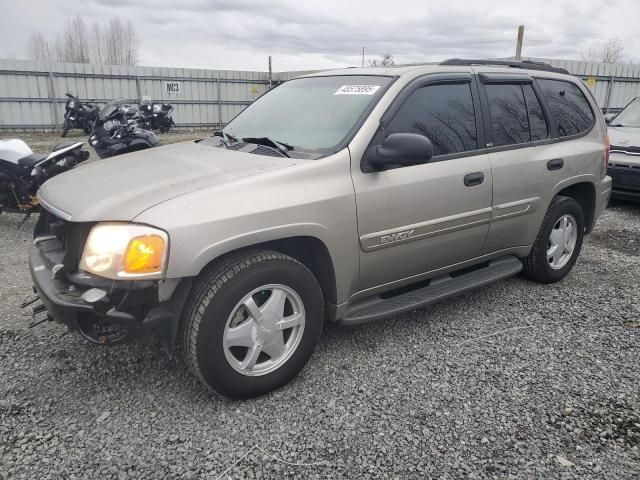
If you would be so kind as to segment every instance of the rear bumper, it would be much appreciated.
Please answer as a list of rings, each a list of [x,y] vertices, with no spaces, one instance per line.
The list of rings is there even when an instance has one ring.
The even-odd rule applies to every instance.
[[[596,189],[596,202],[595,207],[594,218],[591,229],[593,229],[596,220],[602,213],[606,208],[610,199],[612,188],[612,178],[609,176],[605,176],[602,180],[595,185]]]
[[[612,190],[612,196],[615,198],[634,200],[640,200],[640,168],[623,167],[609,166],[607,172],[611,177],[613,181]]]

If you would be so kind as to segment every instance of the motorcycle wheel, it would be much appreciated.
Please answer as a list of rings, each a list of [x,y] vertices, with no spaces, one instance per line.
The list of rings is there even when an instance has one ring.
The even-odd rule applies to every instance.
[[[70,121],[68,119],[64,119],[66,120],[64,121],[61,133],[61,137],[65,138],[67,134],[71,127]]]

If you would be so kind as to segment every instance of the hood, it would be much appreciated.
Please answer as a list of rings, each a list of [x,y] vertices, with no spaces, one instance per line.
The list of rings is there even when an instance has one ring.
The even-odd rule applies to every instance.
[[[38,195],[44,207],[73,221],[130,221],[142,212],[158,204],[179,196],[224,182],[291,166],[304,161],[282,157],[272,157],[224,149],[193,142],[185,142],[100,160],[86,162],[67,172],[50,179],[40,188]]]
[[[630,147],[640,147],[640,128],[628,127],[608,127],[608,131],[611,145],[625,148]]]

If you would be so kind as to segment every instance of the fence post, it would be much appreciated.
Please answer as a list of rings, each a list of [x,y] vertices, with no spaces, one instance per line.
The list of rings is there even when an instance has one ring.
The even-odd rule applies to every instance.
[[[54,76],[53,71],[50,69],[48,72],[49,87],[48,89],[50,104],[51,112],[51,116],[53,124],[52,126],[54,130],[59,130],[60,124],[58,121],[58,103],[57,96],[55,91]]]
[[[606,94],[605,101],[605,114],[609,113],[611,99],[614,86],[614,78],[615,77],[611,76],[608,81]]]
[[[219,128],[221,131],[222,127],[222,115],[221,94],[221,77],[220,72],[218,69],[217,76],[217,96],[218,118]]]
[[[136,88],[137,100],[138,104],[142,103],[141,89],[140,84],[140,75],[136,75],[135,78]]]

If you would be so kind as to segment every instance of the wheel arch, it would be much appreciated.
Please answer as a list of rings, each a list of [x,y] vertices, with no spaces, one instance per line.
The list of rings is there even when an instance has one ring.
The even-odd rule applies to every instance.
[[[594,227],[595,219],[596,197],[596,191],[595,184],[590,181],[577,181],[579,182],[564,186],[554,195],[559,196],[563,196],[572,198],[580,204],[584,213],[585,225],[586,233],[590,233]]]
[[[337,302],[337,289],[336,274],[333,259],[327,246],[322,240],[314,236],[306,235],[297,235],[269,240],[245,245],[237,248],[228,250],[212,259],[202,267],[200,273],[213,264],[223,261],[230,256],[249,250],[272,250],[289,256],[297,260],[307,267],[316,278],[321,288],[325,302],[326,316],[331,319],[335,314],[335,306]]]

